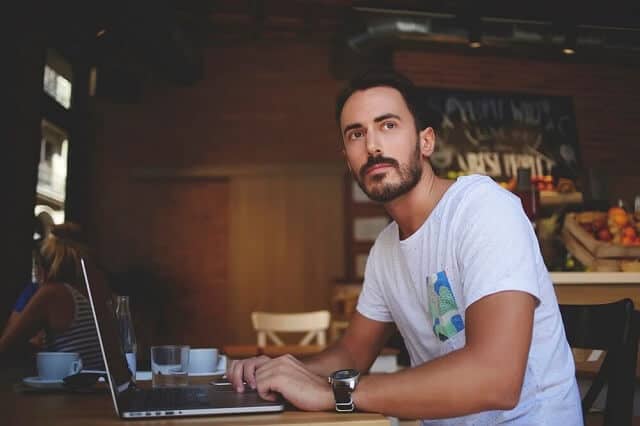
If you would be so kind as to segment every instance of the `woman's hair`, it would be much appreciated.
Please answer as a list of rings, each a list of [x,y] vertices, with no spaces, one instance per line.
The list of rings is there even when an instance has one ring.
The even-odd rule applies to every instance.
[[[81,270],[80,259],[87,255],[87,248],[83,241],[81,227],[74,223],[68,222],[58,225],[52,226],[49,233],[42,242],[36,260],[44,275],[43,277],[44,281],[63,282],[74,285],[79,285],[81,281]]]

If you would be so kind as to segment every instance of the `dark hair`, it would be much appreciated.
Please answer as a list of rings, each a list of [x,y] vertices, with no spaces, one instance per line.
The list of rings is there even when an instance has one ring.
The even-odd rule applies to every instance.
[[[355,92],[375,87],[389,87],[397,90],[403,98],[414,119],[417,133],[418,132],[429,126],[424,118],[418,98],[418,91],[411,80],[399,73],[391,70],[387,71],[371,70],[362,73],[351,79],[347,85],[338,95],[336,101],[336,120],[339,126],[342,111],[346,102]]]

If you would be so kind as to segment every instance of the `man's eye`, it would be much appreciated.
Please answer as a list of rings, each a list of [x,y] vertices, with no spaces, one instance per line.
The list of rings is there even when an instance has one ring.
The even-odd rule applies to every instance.
[[[383,125],[383,127],[387,129],[391,129],[396,127],[396,123],[392,122],[385,122]]]
[[[357,139],[362,137],[364,133],[361,131],[354,131],[349,134],[349,139],[352,140]]]

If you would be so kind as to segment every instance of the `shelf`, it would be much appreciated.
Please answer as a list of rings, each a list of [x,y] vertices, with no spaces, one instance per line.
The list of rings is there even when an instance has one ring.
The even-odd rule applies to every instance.
[[[551,279],[554,285],[581,285],[594,284],[605,285],[628,284],[640,284],[640,273],[628,272],[550,272]]]
[[[583,203],[583,194],[580,192],[563,193],[559,193],[555,191],[540,191],[540,201],[541,205],[546,206],[553,206],[571,204],[579,204]]]

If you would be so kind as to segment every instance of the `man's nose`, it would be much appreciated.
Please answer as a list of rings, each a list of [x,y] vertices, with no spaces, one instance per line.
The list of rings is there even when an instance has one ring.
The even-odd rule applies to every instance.
[[[367,132],[366,141],[367,151],[370,156],[376,157],[382,155],[383,151],[381,142],[379,137],[376,132]]]

